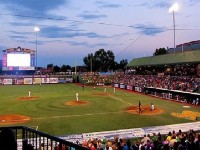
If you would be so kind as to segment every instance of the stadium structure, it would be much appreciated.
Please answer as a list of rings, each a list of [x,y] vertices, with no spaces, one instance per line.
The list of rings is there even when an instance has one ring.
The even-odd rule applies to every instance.
[[[179,101],[184,103],[188,103],[192,104],[194,99],[200,98],[200,87],[199,89],[200,81],[200,41],[194,41],[182,44],[176,46],[176,52],[174,53],[168,49],[168,54],[161,55],[148,57],[138,58],[134,59],[128,63],[126,75],[118,75],[118,78],[123,78],[128,77],[126,82],[135,77],[140,78],[136,83],[121,82],[121,80],[117,81],[112,81],[112,77],[110,77],[111,81],[109,83],[114,87],[122,89],[141,93],[153,96],[158,97]],[[77,143],[73,143],[41,132],[35,130],[24,126],[16,126],[12,127],[1,127],[0,131],[3,132],[7,129],[11,129],[15,131],[15,136],[21,136],[21,141],[20,141],[22,149],[28,149],[28,147],[32,145],[37,148],[43,143],[45,143],[44,147],[52,149],[56,146],[59,150],[68,148],[71,149],[89,149]],[[19,48],[14,48],[3,50],[2,69],[4,71],[24,71],[26,70],[35,71],[35,51],[33,50],[17,47]],[[43,76],[35,77],[33,76],[29,77],[23,76],[15,82],[13,82],[14,78],[4,76],[1,79],[1,83],[16,84],[36,84],[43,83],[41,84],[54,83],[66,83],[67,78],[59,77],[57,76],[53,77]],[[178,81],[179,79],[182,83],[189,80],[189,84],[191,80],[193,82],[191,84],[196,86],[197,88],[190,91],[181,90],[185,85],[180,84],[176,87],[174,87],[178,89],[172,89],[164,87],[153,86],[149,84],[139,84],[146,80],[148,75],[152,79],[159,78],[162,82],[162,79],[166,78]],[[20,57],[28,59],[27,65],[23,66],[24,62],[18,63]],[[105,85],[104,81],[103,79],[101,84],[100,82],[94,86],[100,85]],[[82,134],[78,137],[71,137],[74,138],[82,138]],[[94,74],[92,74],[91,80],[94,78]],[[98,73],[98,77],[94,79],[98,80],[99,74]],[[72,76],[70,80],[72,83]],[[17,57],[17,60],[13,58]],[[83,80],[77,80],[83,82]],[[98,82],[94,82],[95,85]],[[87,85],[85,82],[83,85]],[[15,61],[11,61],[14,59]],[[24,55],[29,54],[26,56]]]
[[[16,48],[11,48],[3,50],[2,51],[3,55],[2,56],[2,71],[7,72],[12,72],[12,74],[16,74],[21,72],[24,71],[26,73],[33,73],[36,69],[36,65],[35,67],[36,62],[34,61],[36,61],[35,57],[36,57],[35,51],[30,49],[18,47]]]

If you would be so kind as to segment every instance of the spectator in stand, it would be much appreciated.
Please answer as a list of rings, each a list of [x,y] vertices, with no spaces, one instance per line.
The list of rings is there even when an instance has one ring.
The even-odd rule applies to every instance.
[[[171,138],[172,134],[173,133],[169,132],[166,139],[169,143],[170,142],[172,138],[172,136]]]
[[[142,142],[145,144],[143,145],[147,144],[147,141],[151,141],[149,133],[147,136],[146,133],[141,141]]]
[[[176,137],[175,135],[172,135],[171,140],[169,142],[169,146],[172,150],[173,149],[176,142],[177,142]]]

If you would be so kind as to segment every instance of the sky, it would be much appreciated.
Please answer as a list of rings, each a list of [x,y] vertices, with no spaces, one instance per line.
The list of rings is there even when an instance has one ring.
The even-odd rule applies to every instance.
[[[119,0],[0,0],[0,29],[0,45],[1,55],[3,50],[10,48],[17,48],[18,46],[34,50],[36,49],[36,36],[37,38],[37,64],[41,67],[45,67],[50,64],[61,66],[64,64],[72,66],[79,65],[83,65],[83,58],[89,54],[94,53],[100,49],[108,50],[112,50],[115,56],[117,62],[123,59],[130,61],[135,58],[152,56],[156,48],[173,48],[174,44],[174,24],[175,26],[175,39],[176,45],[187,42],[196,40],[200,40],[200,18],[199,16],[200,0]],[[174,3],[178,3],[179,7],[178,11],[174,13],[175,22],[173,22],[173,13],[169,13],[169,9]],[[33,32],[36,26],[40,28],[39,32]]]

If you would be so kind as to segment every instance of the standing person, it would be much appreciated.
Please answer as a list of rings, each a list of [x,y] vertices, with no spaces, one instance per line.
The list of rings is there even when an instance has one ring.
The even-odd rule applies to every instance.
[[[78,91],[76,94],[76,101],[80,100],[78,98]]]
[[[115,94],[115,88],[114,86],[113,91]]]
[[[152,112],[155,108],[152,102],[151,104],[150,109]]]
[[[199,105],[199,98],[197,98],[196,101],[196,105]]]
[[[141,111],[141,102],[139,100],[139,103],[138,110],[139,108],[138,112],[140,115]]]
[[[104,89],[104,93],[106,93],[106,86]]]
[[[31,93],[29,89],[28,93],[28,97],[31,97]]]

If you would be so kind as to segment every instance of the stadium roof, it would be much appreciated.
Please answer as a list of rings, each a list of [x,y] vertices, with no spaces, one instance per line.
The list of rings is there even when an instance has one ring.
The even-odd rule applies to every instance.
[[[132,60],[132,61],[127,64],[127,67],[145,66],[165,65],[183,64],[200,63],[200,50],[197,50],[193,51],[189,51],[178,53],[174,53],[161,55],[148,57],[137,58]]]

